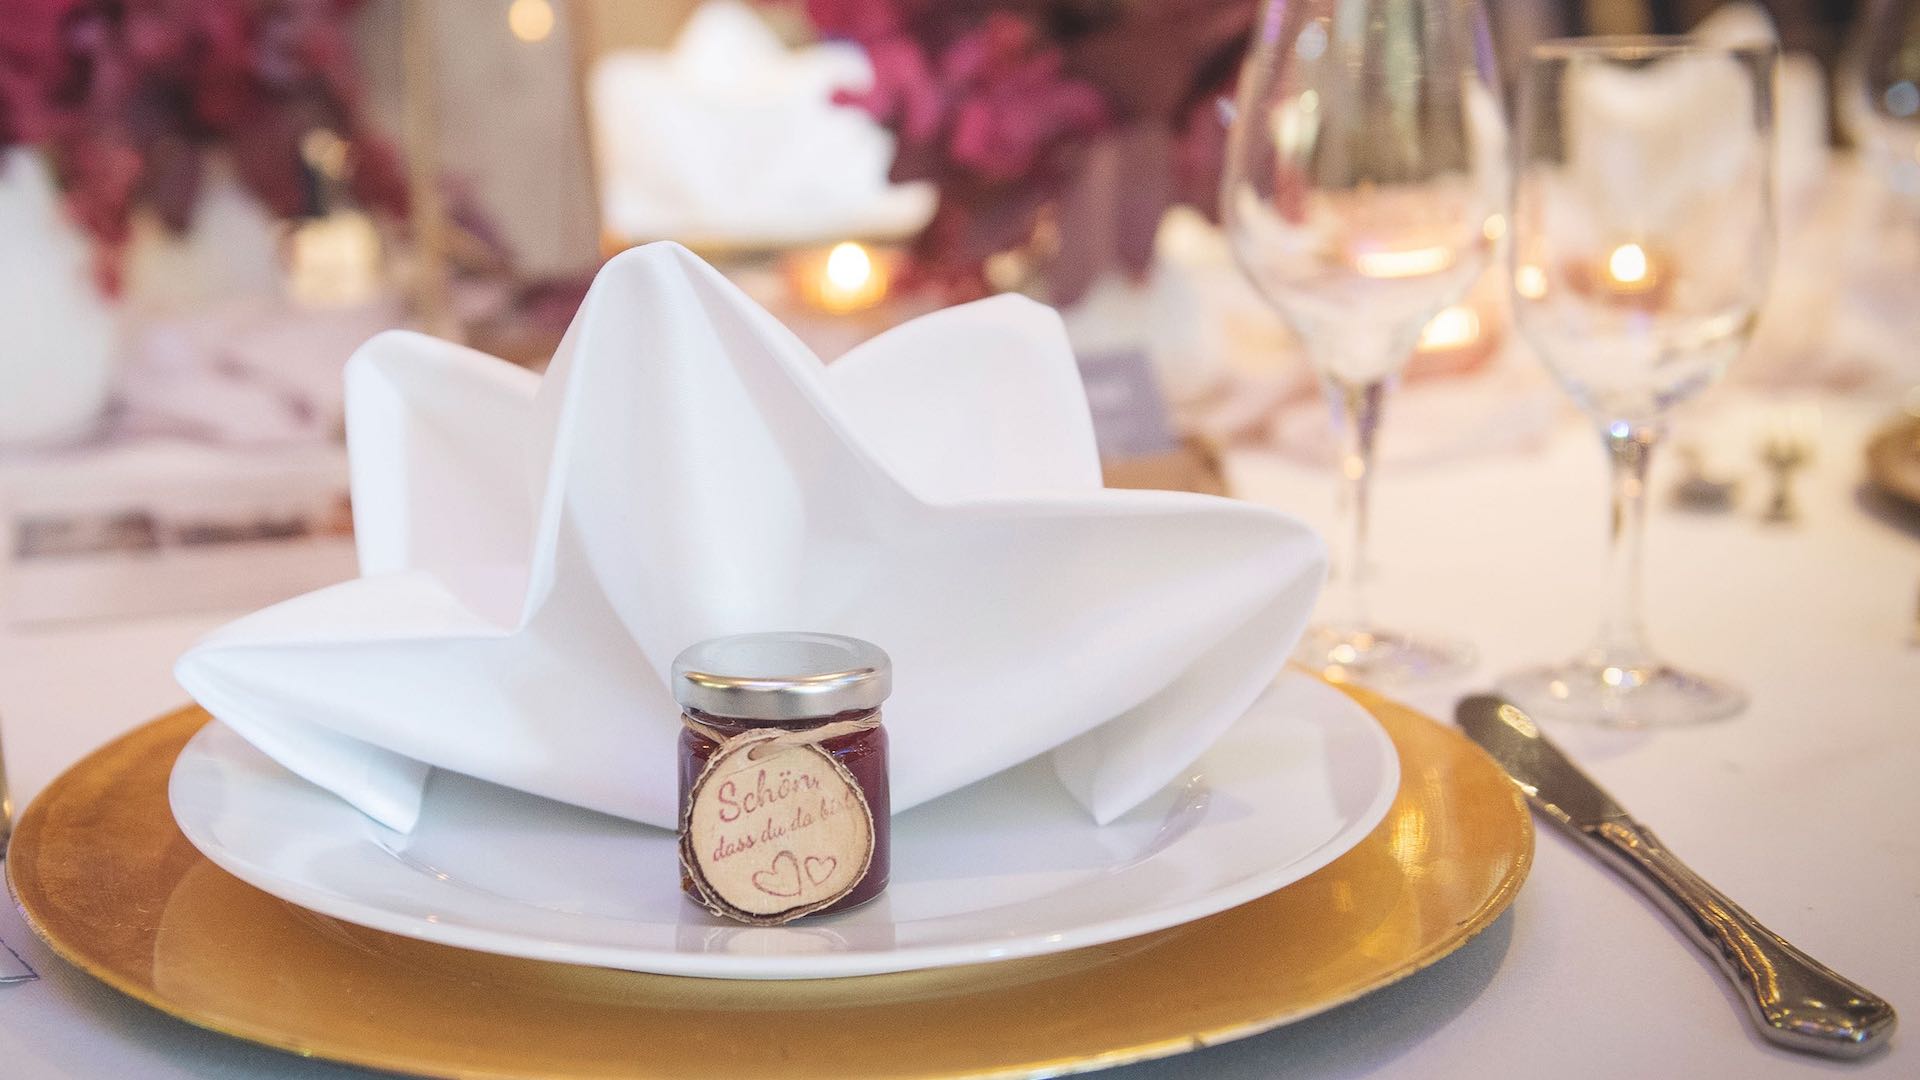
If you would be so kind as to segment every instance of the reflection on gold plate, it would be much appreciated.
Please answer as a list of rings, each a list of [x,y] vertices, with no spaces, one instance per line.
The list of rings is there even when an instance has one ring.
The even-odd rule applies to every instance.
[[[1080,951],[972,967],[819,981],[730,981],[658,976],[503,957],[414,941],[315,915],[242,884],[203,859],[174,827],[165,790],[175,755],[208,716],[193,707],[151,722],[92,754],[50,785],[27,810],[15,833],[6,869],[26,919],[60,956],[126,994],[195,1025],[289,1051],[395,1071],[458,1077],[756,1076],[913,1077],[1044,1075],[1160,1056],[1249,1035],[1323,1011],[1422,969],[1460,946],[1504,911],[1528,871],[1534,842],[1527,810],[1510,781],[1475,745],[1418,713],[1362,690],[1346,689],[1381,721],[1402,755],[1402,787],[1385,821],[1354,849],[1314,875],[1267,897],[1181,927]]]

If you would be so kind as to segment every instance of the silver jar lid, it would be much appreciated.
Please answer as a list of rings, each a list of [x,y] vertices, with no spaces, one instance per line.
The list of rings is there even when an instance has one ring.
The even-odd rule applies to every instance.
[[[829,716],[843,712],[879,708],[891,688],[891,661],[882,649],[863,640],[838,635],[804,632],[774,632],[729,636],[707,640],[684,649],[673,662],[671,679],[675,698],[680,705],[714,715],[754,720],[791,721]]]

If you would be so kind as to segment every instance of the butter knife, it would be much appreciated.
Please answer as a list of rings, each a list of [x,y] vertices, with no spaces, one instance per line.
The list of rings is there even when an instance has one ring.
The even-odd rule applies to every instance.
[[[1737,989],[1761,1035],[1786,1048],[1840,1058],[1860,1058],[1887,1041],[1897,1022],[1891,1004],[1813,959],[1772,932],[1685,865],[1551,743],[1521,710],[1496,696],[1478,695],[1462,699],[1455,712],[1460,727],[1505,769],[1536,810],[1556,822],[1656,903],[1720,968]]]
[[[4,940],[0,938],[0,985],[36,980],[38,974]],[[4,751],[0,747],[0,863],[4,862],[11,834],[12,806],[7,784]]]

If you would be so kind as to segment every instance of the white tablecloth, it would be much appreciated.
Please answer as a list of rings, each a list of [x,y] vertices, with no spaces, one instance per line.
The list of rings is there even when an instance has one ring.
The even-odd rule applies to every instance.
[[[1762,489],[1753,450],[1760,402],[1726,395],[1682,428],[1748,477],[1743,509],[1721,517],[1660,510],[1651,525],[1648,616],[1655,639],[1675,657],[1738,680],[1753,694],[1753,708],[1733,722],[1653,735],[1561,729],[1560,738],[1614,793],[1707,876],[1780,933],[1920,1019],[1920,648],[1907,645],[1920,579],[1920,538],[1864,510],[1857,498],[1863,439],[1891,411],[1888,404],[1825,402],[1821,453],[1803,482],[1807,521],[1796,528],[1764,527],[1755,520]],[[1318,1018],[1244,1041],[1114,1071],[1113,1077],[1423,1076],[1920,1076],[1920,1030],[1897,1035],[1891,1053],[1847,1067],[1764,1046],[1708,964],[1642,900],[1558,835],[1542,829],[1534,873],[1508,916],[1452,957],[1396,986]],[[1456,697],[1510,666],[1565,655],[1583,644],[1596,616],[1603,507],[1603,464],[1594,437],[1572,424],[1542,453],[1405,468],[1381,477],[1376,512],[1379,610],[1405,624],[1442,628],[1475,640],[1485,660],[1470,678],[1401,695],[1443,717]],[[167,672],[174,654],[219,619],[195,616],[0,633],[0,718],[16,801],[24,802],[89,748],[183,700]],[[197,1030],[123,998],[50,957],[8,905],[0,914],[0,935],[42,971],[40,982],[0,989],[0,1074],[16,1080],[80,1077],[349,1077],[366,1073],[278,1054]],[[1238,492],[1324,521],[1331,500],[1327,475],[1251,452],[1229,462]]]

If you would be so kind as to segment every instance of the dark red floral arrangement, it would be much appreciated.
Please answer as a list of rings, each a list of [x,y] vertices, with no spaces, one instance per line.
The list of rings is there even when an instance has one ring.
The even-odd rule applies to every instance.
[[[1046,206],[1072,182],[1095,141],[1112,133],[1156,128],[1167,136],[1154,176],[1137,178],[1160,197],[1121,223],[1123,252],[1137,271],[1151,255],[1151,233],[1168,201],[1185,200],[1211,210],[1224,134],[1214,104],[1233,79],[1256,13],[1252,0],[804,0],[807,13],[821,34],[863,45],[876,72],[871,89],[842,95],[843,101],[863,107],[897,135],[899,148],[892,175],[896,181],[930,180],[941,193],[937,215],[915,245],[916,265],[955,292],[980,291],[985,259],[1027,242]]]
[[[43,150],[73,216],[97,243],[101,284],[114,290],[136,208],[149,208],[174,231],[187,228],[213,151],[223,153],[243,184],[275,215],[291,218],[313,210],[311,180],[302,158],[302,142],[317,129],[331,131],[347,143],[350,191],[364,207],[401,215],[406,209],[406,185],[394,149],[366,127],[347,22],[360,0],[5,0],[0,17],[0,150],[21,143]]]

